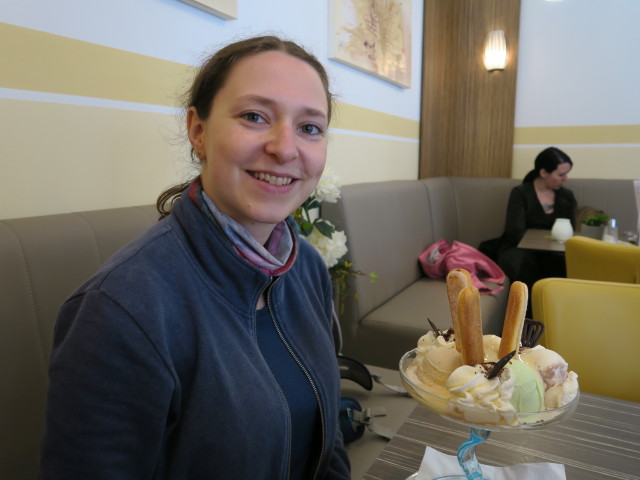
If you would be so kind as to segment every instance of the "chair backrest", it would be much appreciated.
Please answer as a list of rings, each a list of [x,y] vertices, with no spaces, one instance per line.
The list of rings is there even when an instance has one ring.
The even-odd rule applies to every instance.
[[[574,236],[565,243],[565,254],[568,278],[628,283],[640,283],[640,246],[615,244],[580,236]]]
[[[564,185],[573,192],[579,207],[590,206],[598,210],[603,210],[611,218],[615,218],[620,232],[638,231],[638,218],[639,212],[636,206],[636,196],[633,180],[615,179],[594,179],[572,178]]]
[[[581,391],[632,401],[640,402],[640,306],[640,285],[633,284],[580,280],[561,278],[546,278],[535,283],[532,290],[533,315],[536,320],[544,322],[545,330],[541,343],[560,354],[568,362],[570,369],[578,374]]]
[[[44,426],[49,357],[52,348],[53,332],[58,310],[67,297],[90,276],[117,250],[141,234],[158,220],[154,204],[138,207],[131,207],[5,220],[0,220],[0,386],[0,479],[36,479],[38,472],[39,446]]]

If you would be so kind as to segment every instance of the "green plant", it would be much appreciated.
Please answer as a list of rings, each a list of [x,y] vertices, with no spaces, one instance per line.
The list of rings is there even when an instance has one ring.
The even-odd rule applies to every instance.
[[[341,258],[337,264],[330,268],[329,271],[333,280],[338,295],[340,306],[340,313],[344,312],[344,304],[343,300],[350,294],[350,291],[347,282],[347,278],[351,277],[356,278],[363,276],[367,276],[373,284],[378,280],[378,276],[375,272],[365,273],[352,267],[353,263]],[[358,298],[357,294],[354,294],[354,299]]]
[[[582,224],[589,226],[601,226],[605,224],[609,218],[608,214],[601,213],[603,214],[597,214],[588,216],[583,219]]]

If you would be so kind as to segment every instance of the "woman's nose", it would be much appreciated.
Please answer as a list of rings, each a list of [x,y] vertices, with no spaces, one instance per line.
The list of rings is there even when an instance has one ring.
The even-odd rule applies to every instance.
[[[291,125],[280,124],[271,129],[265,147],[265,151],[276,158],[280,162],[288,162],[294,160],[298,157],[298,147],[296,142],[295,129]]]

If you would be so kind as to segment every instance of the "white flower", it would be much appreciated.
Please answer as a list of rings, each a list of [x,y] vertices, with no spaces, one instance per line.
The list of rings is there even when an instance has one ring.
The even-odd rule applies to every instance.
[[[333,168],[327,167],[317,185],[313,195],[320,201],[325,201],[331,203],[335,203],[340,196],[341,192],[340,193],[339,177]]]
[[[306,237],[314,247],[320,254],[324,261],[327,268],[330,268],[337,264],[339,259],[346,254],[348,249],[346,245],[347,238],[343,231],[335,230],[331,239],[321,233],[317,228],[314,228],[312,232]]]

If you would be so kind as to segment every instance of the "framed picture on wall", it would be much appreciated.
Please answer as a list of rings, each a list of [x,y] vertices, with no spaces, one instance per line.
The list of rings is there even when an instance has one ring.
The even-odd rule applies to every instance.
[[[411,87],[411,0],[330,0],[329,23],[329,58],[353,67],[404,88]]]
[[[237,0],[179,0],[185,3],[222,18],[226,20],[230,20],[237,19]]]

